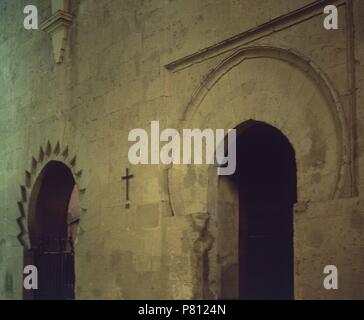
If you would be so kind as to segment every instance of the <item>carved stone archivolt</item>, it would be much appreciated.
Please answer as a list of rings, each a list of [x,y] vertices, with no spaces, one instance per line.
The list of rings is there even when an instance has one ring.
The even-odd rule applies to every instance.
[[[311,81],[315,84],[316,91],[325,98],[326,102],[321,108],[328,108],[333,120],[333,125],[336,129],[337,141],[338,146],[337,155],[336,182],[330,186],[330,194],[329,198],[333,199],[341,197],[344,193],[345,180],[349,179],[350,165],[352,165],[350,151],[347,147],[349,145],[349,136],[342,105],[337,92],[323,71],[309,59],[301,54],[290,49],[266,46],[253,46],[238,50],[217,64],[209,73],[204,76],[200,85],[192,95],[188,104],[185,108],[184,116],[181,122],[181,129],[187,127],[195,127],[201,117],[205,120],[207,116],[203,112],[210,110],[211,115],[216,114],[216,117],[211,116],[211,120],[219,116],[217,110],[213,112],[211,103],[204,109],[203,105],[206,98],[213,91],[215,87],[230,71],[246,62],[259,59],[269,59],[272,61],[280,61],[291,66],[303,74]],[[188,170],[182,166],[172,166],[169,170],[168,175],[169,179],[170,201],[175,215],[183,215],[190,211],[186,207],[186,203],[191,203],[195,200],[185,198],[179,190],[183,190],[183,178]],[[205,168],[206,173],[204,175],[209,177],[209,190],[218,184],[212,181],[216,179],[216,168],[211,169],[211,174],[207,173]],[[291,120],[287,117],[288,111],[280,115],[282,119],[279,121],[284,128]],[[203,166],[194,173],[200,172],[204,170]],[[226,124],[220,121],[221,127],[225,127]],[[216,196],[217,188],[212,193]],[[297,97],[297,99],[302,99],[302,97]],[[244,106],[240,109],[244,111]],[[245,121],[242,116],[241,121]],[[292,135],[287,134],[288,138]]]
[[[68,146],[62,148],[59,141],[52,145],[49,141],[45,147],[41,146],[38,153],[38,156],[32,157],[30,169],[25,171],[25,177],[24,182],[20,187],[21,198],[18,202],[18,205],[20,216],[16,219],[20,229],[20,233],[18,235],[18,239],[25,248],[30,248],[30,243],[28,225],[29,204],[32,191],[39,175],[45,166],[52,161],[59,161],[66,165],[72,172],[80,197],[80,214],[81,214],[88,210],[82,206],[82,199],[86,192],[86,188],[83,187],[81,179],[82,175],[82,169],[78,168],[77,163],[77,157],[71,153]],[[80,227],[79,234],[81,235],[83,231]]]
[[[212,59],[217,59],[217,64],[201,76],[201,81],[184,107],[184,112],[180,127],[190,127],[195,122],[202,110],[202,106],[205,100],[209,95],[218,93],[211,93],[226,76],[241,65],[257,60],[269,59],[286,63],[299,70],[311,81],[315,83],[318,94],[324,96],[336,129],[338,148],[337,180],[329,186],[330,190],[330,199],[355,196],[357,187],[355,164],[355,142],[353,136],[356,124],[352,119],[355,114],[355,78],[350,84],[351,101],[349,106],[344,103],[337,89],[335,84],[325,71],[309,57],[296,50],[271,45],[269,39],[272,34],[276,34],[289,27],[295,26],[322,14],[326,1],[319,1],[284,15],[193,53],[164,65],[167,69],[176,75]],[[186,212],[185,204],[189,201],[184,199],[179,192],[181,185],[184,168],[172,165],[168,172],[171,204],[175,215]],[[355,74],[353,40],[352,4],[350,0],[336,0],[331,3],[347,10],[346,21],[346,39],[349,52],[347,60],[349,79]],[[267,42],[259,42],[263,37]]]

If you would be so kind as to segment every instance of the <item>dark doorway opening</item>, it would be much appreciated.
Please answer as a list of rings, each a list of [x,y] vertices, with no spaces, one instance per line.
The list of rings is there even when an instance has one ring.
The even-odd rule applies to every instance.
[[[289,141],[279,130],[265,123],[253,121],[249,121],[241,131],[238,127],[237,152],[237,169],[233,178],[239,189],[239,298],[244,299],[294,299],[293,276],[294,263],[293,248],[293,205],[297,201],[296,180],[296,165],[294,151]]]
[[[34,186],[31,196],[30,201],[28,226],[31,248],[25,252],[24,263],[35,265],[38,271],[38,290],[24,290],[24,299],[57,300],[69,300],[74,299],[74,295],[75,273],[74,275],[73,225],[74,221],[70,221],[70,205],[71,197],[77,189],[75,183],[72,173],[66,165],[57,161],[51,161],[44,168],[40,174]]]

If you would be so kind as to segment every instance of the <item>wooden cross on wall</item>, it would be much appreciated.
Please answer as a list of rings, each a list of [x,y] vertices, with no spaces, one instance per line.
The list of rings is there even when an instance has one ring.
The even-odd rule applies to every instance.
[[[126,175],[124,176],[122,176],[122,180],[125,180],[126,182],[126,197],[125,208],[129,208],[130,207],[129,190],[129,180],[135,176],[131,174],[129,174],[129,168],[126,168]]]

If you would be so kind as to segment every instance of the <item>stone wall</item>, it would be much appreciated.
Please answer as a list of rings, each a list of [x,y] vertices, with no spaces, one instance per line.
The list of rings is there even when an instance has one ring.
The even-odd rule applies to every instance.
[[[213,186],[207,168],[186,169],[157,165],[131,166],[128,161],[128,132],[135,127],[149,129],[150,120],[160,120],[161,127],[205,126],[229,128],[252,118],[268,122],[282,130],[294,146],[299,157],[299,202],[308,204],[296,217],[296,298],[364,298],[364,284],[354,279],[364,274],[363,226],[364,208],[361,198],[364,191],[364,146],[363,141],[364,107],[364,4],[361,0],[335,1],[339,6],[340,28],[336,31],[324,30],[321,8],[288,14],[309,4],[311,0],[269,0],[259,4],[254,0],[149,0],[80,0],[72,1],[71,11],[75,18],[70,30],[63,64],[55,64],[49,35],[40,31],[27,31],[23,27],[25,1],[3,0],[0,4],[0,289],[0,299],[20,299],[22,295],[23,248],[18,239],[19,202],[27,209],[32,185],[40,169],[51,159],[63,161],[73,170],[81,195],[81,221],[76,251],[77,299],[118,299],[218,297],[221,292],[218,263],[213,266],[207,280],[202,256],[208,254],[211,263],[217,259],[213,243],[222,242],[215,230],[210,230],[211,237],[204,237],[208,222],[214,219]],[[343,269],[342,289],[332,295],[320,289],[323,265],[332,263]],[[131,181],[129,210],[124,205],[125,186],[120,180],[128,166],[135,176]],[[33,0],[43,21],[51,13],[49,0]],[[247,58],[240,49],[259,46],[267,49],[261,56],[258,49]],[[225,67],[237,51],[241,60],[237,66]],[[282,15],[289,15],[282,22],[263,25]],[[186,60],[180,59],[207,47],[211,48]],[[208,83],[207,74],[217,77],[215,82]],[[345,236],[333,239],[340,230]],[[242,34],[235,39],[226,40],[237,34]],[[254,33],[243,33],[254,28]],[[27,228],[26,216],[22,223]]]

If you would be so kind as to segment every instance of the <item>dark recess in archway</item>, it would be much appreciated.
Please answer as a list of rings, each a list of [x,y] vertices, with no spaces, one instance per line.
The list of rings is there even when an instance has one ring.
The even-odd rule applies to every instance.
[[[69,202],[75,183],[72,173],[66,165],[57,161],[51,161],[44,168],[40,174],[33,188],[30,200],[28,222],[29,234],[31,245],[31,249],[25,251],[24,260],[24,264],[32,264],[36,266],[38,270],[38,289],[31,292],[24,290],[24,299],[48,299],[52,300],[63,299],[74,299],[74,263],[73,244],[68,234],[68,226],[67,219]]]
[[[238,127],[237,152],[237,169],[233,178],[239,188],[239,298],[244,299],[294,299],[293,277],[294,263],[293,240],[293,205],[297,201],[295,153],[289,141],[279,130],[263,122],[249,121],[240,131]]]

